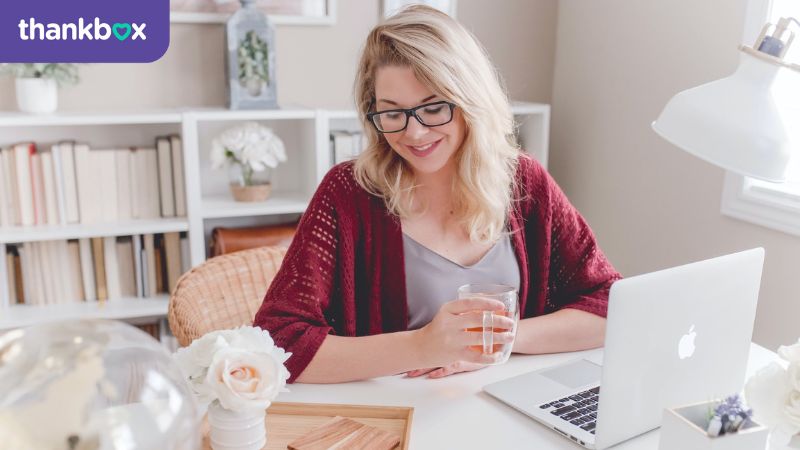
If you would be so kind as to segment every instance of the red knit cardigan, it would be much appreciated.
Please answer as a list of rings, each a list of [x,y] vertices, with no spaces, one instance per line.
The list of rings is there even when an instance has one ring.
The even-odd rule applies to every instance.
[[[286,364],[293,382],[307,366],[329,333],[344,336],[360,336],[407,330],[408,320],[401,225],[397,217],[389,213],[382,199],[369,194],[355,182],[352,163],[343,163],[330,170],[319,186],[299,224],[296,234],[254,320],[254,325],[268,330],[277,345],[292,353]],[[517,174],[517,199],[508,218],[509,229],[514,231],[512,241],[520,270],[520,308],[525,318],[546,314],[564,308],[574,308],[606,316],[609,287],[620,277],[598,247],[591,229],[543,167],[526,155],[519,158]]]

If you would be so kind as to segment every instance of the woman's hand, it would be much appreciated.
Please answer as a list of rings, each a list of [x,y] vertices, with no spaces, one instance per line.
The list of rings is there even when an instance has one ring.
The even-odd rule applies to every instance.
[[[443,305],[430,323],[417,331],[417,344],[426,364],[422,367],[432,367],[447,368],[456,363],[470,364],[470,366],[492,364],[499,358],[500,352],[489,354],[483,354],[483,311],[501,311],[505,308],[501,301],[484,298],[472,298],[451,301]],[[514,325],[513,319],[500,315],[495,315],[493,319],[493,328],[511,330]],[[498,345],[513,342],[514,337],[512,332],[493,332],[493,344]]]
[[[489,366],[483,364],[471,363],[463,361],[458,361],[448,366],[436,368],[418,369],[407,372],[406,376],[410,378],[417,377],[427,374],[429,378],[441,378],[458,373],[478,370]]]

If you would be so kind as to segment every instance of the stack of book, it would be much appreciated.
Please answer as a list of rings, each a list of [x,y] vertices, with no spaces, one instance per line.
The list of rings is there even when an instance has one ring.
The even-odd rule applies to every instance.
[[[184,233],[173,232],[161,234],[151,234],[117,237],[101,237],[80,239],[33,242],[7,246],[6,258],[10,303],[17,304],[45,305],[126,298],[143,298],[173,291],[181,274],[190,268],[188,240]]]
[[[331,159],[335,165],[355,158],[361,153],[367,144],[365,136],[360,132],[341,130],[335,130],[330,133],[331,151],[332,152]]]
[[[165,217],[186,216],[186,208],[182,142],[179,135],[157,137],[154,148],[91,149],[87,144],[63,141],[48,147],[26,142],[0,148],[0,227],[15,226],[85,224]]]

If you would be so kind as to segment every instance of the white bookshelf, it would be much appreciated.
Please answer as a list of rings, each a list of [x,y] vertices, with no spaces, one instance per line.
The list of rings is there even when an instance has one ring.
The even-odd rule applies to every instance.
[[[175,232],[188,232],[189,255],[192,266],[203,263],[209,243],[209,229],[214,226],[238,226],[243,223],[270,223],[288,216],[296,217],[305,210],[318,184],[332,165],[329,135],[335,130],[361,131],[361,122],[354,111],[314,109],[294,107],[277,110],[236,111],[210,108],[166,110],[67,112],[38,116],[15,113],[0,113],[0,146],[22,141],[31,141],[45,145],[65,139],[87,142],[93,148],[144,146],[152,147],[156,136],[177,133],[182,135],[187,217],[80,225],[10,227],[0,228],[0,309],[0,330],[55,320],[98,317],[131,321],[166,316],[168,297],[112,299],[104,303],[86,302],[40,306],[10,304],[6,259],[6,246],[39,241]],[[286,147],[288,161],[277,168],[273,178],[273,194],[264,203],[237,203],[230,197],[227,172],[211,169],[209,159],[211,140],[227,128],[247,121],[255,121],[270,127],[281,137]],[[550,108],[545,104],[514,102],[513,108],[522,147],[547,167]]]
[[[0,228],[0,244],[18,243],[55,240],[65,240],[95,237],[126,236],[140,234],[146,234],[189,231],[188,222],[185,218],[167,218],[169,219],[146,220],[133,220],[121,222],[86,225],[80,224],[29,226],[23,226]]]
[[[133,321],[164,317],[167,313],[169,296],[165,294],[152,298],[131,298],[115,299],[103,302],[85,302],[60,304],[43,306],[23,305],[14,305],[5,309],[0,317],[0,330],[27,326],[41,323],[84,318],[97,318]]]
[[[285,214],[299,214],[305,211],[308,204],[308,200],[307,196],[297,193],[291,193],[273,192],[268,202],[261,203],[246,203],[233,201],[229,195],[222,194],[218,195],[211,195],[203,199],[202,208],[203,219],[235,217],[261,216]]]

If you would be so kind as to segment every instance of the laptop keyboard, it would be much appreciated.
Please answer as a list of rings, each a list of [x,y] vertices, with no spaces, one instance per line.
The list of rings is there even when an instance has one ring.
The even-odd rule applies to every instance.
[[[552,414],[559,417],[565,421],[577,426],[590,433],[595,434],[597,406],[599,396],[600,386],[566,397],[547,403],[540,405],[540,409],[548,411]]]

